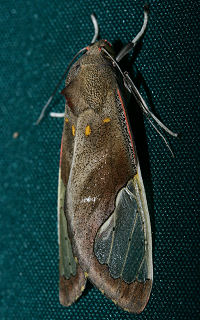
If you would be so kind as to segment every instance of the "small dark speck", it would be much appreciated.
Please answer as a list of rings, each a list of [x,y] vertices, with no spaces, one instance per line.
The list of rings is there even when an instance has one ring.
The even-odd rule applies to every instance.
[[[115,227],[113,227],[113,233],[115,231]]]
[[[67,237],[65,237],[65,240],[67,240]]]
[[[70,261],[69,264],[70,265],[71,265]]]

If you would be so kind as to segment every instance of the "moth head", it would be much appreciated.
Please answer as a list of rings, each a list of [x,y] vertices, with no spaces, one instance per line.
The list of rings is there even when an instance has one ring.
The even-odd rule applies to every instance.
[[[99,55],[99,53],[103,50],[101,49],[105,49],[114,59],[115,55],[116,55],[114,50],[111,44],[106,40],[100,40],[96,42],[88,47],[88,54],[92,54]]]

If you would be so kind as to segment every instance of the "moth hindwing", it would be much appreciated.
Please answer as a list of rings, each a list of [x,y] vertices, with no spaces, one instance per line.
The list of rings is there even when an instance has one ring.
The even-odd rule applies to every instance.
[[[107,52],[115,58],[115,54],[112,48],[106,41],[101,40],[88,47],[86,53],[72,65],[66,80],[66,85],[62,92],[66,98],[65,114],[59,177],[59,194],[58,209],[59,231],[60,283],[60,302],[67,306],[74,302],[81,294],[85,287],[87,278],[108,297],[123,309],[135,313],[140,313],[147,303],[151,291],[153,275],[152,258],[152,245],[150,221],[146,198],[139,164],[126,111],[126,94],[122,84],[122,80]]]

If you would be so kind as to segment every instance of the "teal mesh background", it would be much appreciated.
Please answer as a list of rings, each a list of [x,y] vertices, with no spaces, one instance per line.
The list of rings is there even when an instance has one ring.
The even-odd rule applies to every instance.
[[[154,283],[150,300],[144,312],[140,315],[131,315],[118,308],[90,284],[85,293],[72,307],[64,308],[59,304],[58,295],[57,195],[57,189],[59,154],[63,120],[50,118],[48,114],[40,126],[32,126],[43,106],[72,57],[81,48],[89,43],[93,35],[93,28],[90,18],[92,11],[96,13],[101,29],[101,36],[112,42],[119,40],[125,43],[138,33],[143,21],[143,1],[101,1],[97,0],[23,1],[1,0],[0,20],[1,72],[0,78],[1,94],[1,181],[0,185],[1,205],[1,254],[0,258],[1,270],[1,292],[0,319],[117,319],[198,319],[199,284],[198,279],[198,226],[197,222],[198,196],[198,159],[199,113],[197,101],[199,90],[198,68],[199,63],[197,2],[193,1],[176,0],[160,1],[149,1],[151,8],[149,28],[135,62],[145,85],[140,85],[140,90],[144,97],[150,96],[150,105],[166,125],[182,134],[180,139],[168,137],[176,156],[174,160],[162,141],[145,119],[145,133],[142,125],[135,128],[139,151],[151,214],[154,240]],[[64,100],[58,93],[52,102],[50,110],[63,112]],[[13,139],[13,132],[19,132],[19,138]]]

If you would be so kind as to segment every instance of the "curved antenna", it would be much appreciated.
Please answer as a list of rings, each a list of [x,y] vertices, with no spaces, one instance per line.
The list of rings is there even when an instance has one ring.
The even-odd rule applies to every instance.
[[[140,31],[133,40],[126,45],[122,49],[118,54],[116,58],[117,63],[118,62],[133,49],[136,45],[141,39],[144,35],[146,31],[148,22],[149,14],[149,5],[147,4],[145,4],[144,9],[144,20],[143,25]]]
[[[42,109],[42,110],[39,117],[35,123],[35,125],[38,125],[43,118],[46,110],[51,102],[57,91],[60,85],[64,79],[70,68],[74,61],[79,55],[81,53],[88,50],[87,49],[85,46],[84,48],[79,51],[73,58],[70,62],[67,68],[62,76],[58,82],[50,97],[47,102]]]
[[[91,14],[91,18],[94,28],[94,35],[92,39],[91,44],[95,43],[99,35],[99,27],[97,19],[94,13]]]

